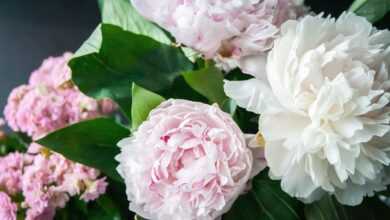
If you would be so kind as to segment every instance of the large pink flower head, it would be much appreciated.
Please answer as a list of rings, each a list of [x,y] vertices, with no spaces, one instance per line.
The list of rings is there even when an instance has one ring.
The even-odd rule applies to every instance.
[[[223,58],[235,58],[232,60],[239,60],[244,57],[254,55],[258,55],[270,49],[274,40],[279,32],[279,27],[285,20],[297,18],[303,11],[302,1],[292,0],[179,0],[131,0],[136,9],[144,16],[160,25],[169,31],[175,37],[178,42],[190,47],[200,52],[207,58],[214,58],[219,57],[219,60],[228,61]]]
[[[14,220],[18,219],[16,218],[17,206],[12,202],[10,197],[5,193],[4,192],[0,192],[0,219],[3,220]]]
[[[247,146],[242,132],[229,115],[223,112],[216,106],[212,106],[200,103],[182,100],[167,100],[150,113],[148,120],[143,123],[132,137],[124,139],[118,144],[123,152],[116,157],[120,163],[118,170],[125,181],[127,188],[127,194],[130,201],[130,209],[148,219],[163,220],[212,220],[226,212],[235,200],[244,190],[251,175],[253,159],[252,153]]]

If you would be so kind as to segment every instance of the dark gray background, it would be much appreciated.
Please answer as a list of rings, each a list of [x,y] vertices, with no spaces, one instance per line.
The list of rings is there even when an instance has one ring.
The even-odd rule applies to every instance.
[[[21,84],[26,83],[30,72],[38,67],[44,58],[53,55],[60,55],[66,51],[75,51],[90,34],[98,23],[100,19],[97,0],[0,0],[0,115],[2,115],[2,110],[6,102],[7,97],[11,89]],[[347,9],[353,0],[306,0],[306,3],[312,7],[313,11],[330,13],[336,16],[344,10]],[[386,19],[379,24],[380,27],[390,27],[390,14]]]
[[[27,82],[30,72],[38,67],[44,58],[53,55],[60,55],[66,51],[75,51],[90,34],[100,21],[99,12],[96,0],[0,0],[0,117],[8,95],[12,88]]]

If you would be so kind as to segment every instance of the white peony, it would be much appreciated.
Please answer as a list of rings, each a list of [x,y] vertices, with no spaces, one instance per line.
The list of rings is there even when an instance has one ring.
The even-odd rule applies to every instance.
[[[307,16],[300,21],[289,21],[282,25],[280,38],[275,41],[275,45],[268,57],[266,67],[267,79],[261,79],[261,73],[255,78],[245,81],[225,82],[225,92],[241,106],[261,115],[260,129],[266,140],[266,159],[270,168],[270,176],[275,179],[281,179],[282,188],[291,195],[307,202],[318,199],[326,192],[335,195],[339,202],[349,205],[359,205],[365,196],[372,196],[374,192],[384,190],[389,181],[390,146],[389,121],[390,82],[388,69],[390,64],[390,31],[378,31],[365,19],[350,13],[344,13],[337,20],[329,17],[315,16]]]

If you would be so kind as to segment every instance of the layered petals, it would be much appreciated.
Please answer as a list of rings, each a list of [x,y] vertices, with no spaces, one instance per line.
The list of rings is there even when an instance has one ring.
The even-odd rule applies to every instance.
[[[270,177],[282,180],[282,188],[289,194],[307,202],[318,199],[325,193],[334,194],[341,203],[349,205],[359,205],[365,196],[372,196],[374,192],[383,190],[388,183],[388,169],[390,154],[388,134],[390,130],[390,113],[387,107],[390,101],[389,84],[388,76],[390,32],[377,30],[365,19],[350,13],[345,13],[337,19],[321,16],[307,16],[299,21],[288,21],[281,26],[281,37],[275,41],[275,45],[269,55],[266,67],[267,75],[266,80],[259,77],[246,81],[225,82],[225,92],[242,107],[261,115],[259,127],[266,141],[265,155],[270,169]]]
[[[168,100],[152,111],[149,116],[148,120],[143,123],[132,137],[124,139],[118,144],[123,152],[116,157],[120,163],[118,170],[124,179],[127,187],[127,192],[131,210],[146,218],[160,220],[182,219],[195,220],[213,220],[227,212],[238,196],[246,189],[249,178],[264,168],[264,160],[259,159],[262,155],[252,155],[252,151],[247,147],[244,135],[228,114],[221,111],[218,107],[184,100]],[[252,164],[259,160],[259,164]]]

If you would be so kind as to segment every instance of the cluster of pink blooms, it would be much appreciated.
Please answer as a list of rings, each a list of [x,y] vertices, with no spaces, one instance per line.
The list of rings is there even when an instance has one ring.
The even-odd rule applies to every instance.
[[[0,219],[15,220],[17,211],[25,211],[27,220],[49,220],[54,218],[55,213],[57,208],[64,208],[70,197],[77,196],[87,202],[95,200],[106,191],[107,183],[105,178],[100,178],[100,171],[71,161],[57,153],[51,152],[36,143],[31,143],[27,153],[12,153],[0,159],[0,190],[4,192],[0,196]],[[66,53],[61,57],[48,58],[39,69],[32,73],[28,85],[23,85],[13,90],[9,97],[4,113],[7,124],[15,131],[26,133],[35,140],[53,131],[80,121],[111,113],[117,108],[111,100],[98,101],[90,98],[81,93],[71,81],[71,73],[67,63],[72,54]],[[24,201],[19,204],[13,203],[11,199],[18,195],[23,195]]]
[[[5,220],[12,220],[16,219],[16,213],[17,207],[15,203],[13,203],[9,195],[3,192],[0,192],[0,219]]]
[[[115,108],[113,102],[105,100],[97,101],[86,96],[77,89],[70,81],[71,73],[67,63],[71,56],[70,52],[61,57],[51,58],[47,59],[39,69],[32,73],[29,84],[20,86],[14,89],[9,96],[8,103],[5,109],[4,114],[9,126],[15,131],[23,132],[36,139],[50,132],[76,122],[112,112]]]
[[[64,208],[70,197],[80,195],[80,199],[88,202],[96,199],[106,191],[107,183],[104,178],[98,179],[100,173],[96,169],[92,169],[68,160],[58,154],[53,154],[47,155],[37,154],[33,159],[31,165],[25,167],[21,182],[22,182],[22,191],[25,198],[22,207],[27,209],[27,219],[53,219],[56,208]]]
[[[279,28],[282,23],[289,19],[295,19],[304,13],[305,11],[302,1],[294,0],[194,0],[179,1],[165,0],[158,1],[151,0],[132,0],[133,4],[140,13],[147,18],[155,22],[170,32],[175,37],[177,41],[196,50],[204,55],[208,59],[214,58],[222,64],[225,69],[228,69],[245,64],[247,59],[252,59],[271,49],[274,40],[279,33]]]

